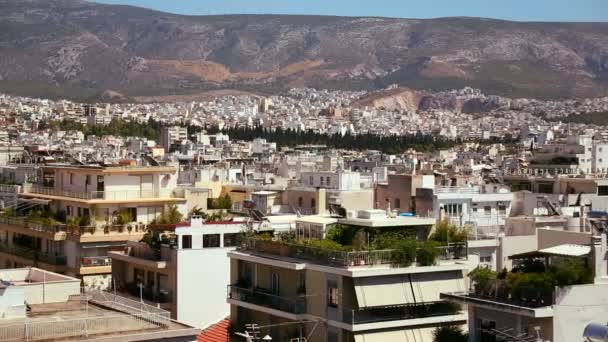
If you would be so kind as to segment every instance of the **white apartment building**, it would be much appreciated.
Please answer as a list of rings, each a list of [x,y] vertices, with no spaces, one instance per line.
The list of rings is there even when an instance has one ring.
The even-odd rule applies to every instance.
[[[475,228],[474,233],[479,233],[483,234],[488,233],[497,232],[496,227],[503,225],[505,217],[508,217],[513,199],[513,193],[505,188],[501,187],[497,187],[496,189],[483,186],[475,186],[465,187],[437,187],[435,190],[433,208],[434,216],[441,219],[446,219],[451,223],[459,226],[463,226],[467,225]]]
[[[177,144],[184,140],[188,138],[187,128],[178,126],[172,126],[170,127],[162,127],[160,137],[160,145],[164,148],[166,152],[170,151],[172,145]]]
[[[229,315],[229,307],[224,298],[226,287],[230,281],[230,260],[226,253],[233,251],[241,240],[246,227],[245,222],[204,222],[200,218],[192,217],[189,225],[175,227],[172,244],[161,245],[160,250],[155,252],[147,244],[130,242],[124,251],[114,251],[109,254],[112,260],[112,272],[114,283],[119,292],[125,292],[134,297],[139,297],[139,284],[142,286],[141,295],[148,304],[157,305],[170,311],[173,318],[199,328],[204,328],[223,319]]]

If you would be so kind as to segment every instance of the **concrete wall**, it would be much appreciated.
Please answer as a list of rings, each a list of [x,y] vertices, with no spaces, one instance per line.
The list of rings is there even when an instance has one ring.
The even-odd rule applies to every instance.
[[[25,301],[29,304],[60,303],[68,301],[70,295],[80,295],[80,280],[74,280],[74,281],[39,283],[34,283],[18,285],[24,289]]]
[[[376,189],[376,200],[379,209],[387,209],[387,199],[389,200],[391,209],[395,209],[401,212],[410,212],[413,210],[412,195],[412,177],[409,175],[388,175],[388,184],[379,184]],[[400,204],[399,208],[395,207],[395,199],[399,199]]]
[[[230,284],[230,261],[227,255],[228,248],[210,248],[204,249],[177,250],[176,276],[177,290],[176,297],[177,319],[182,322],[200,328],[206,327],[228,316],[229,312],[229,306],[226,302],[227,285]],[[194,235],[192,246],[202,246],[202,240],[196,244]]]
[[[538,249],[537,239],[536,235],[525,235],[523,236],[507,236],[499,237],[499,246],[497,256],[497,269],[501,271],[504,267],[509,271],[512,267],[512,261],[508,257],[515,254],[534,251]]]
[[[556,304],[554,307],[553,342],[561,342],[582,341],[582,336],[585,326],[592,322],[604,324],[608,321],[608,284],[595,284],[591,285],[580,285],[567,287],[559,289],[556,295]]]
[[[591,242],[591,234],[589,233],[572,232],[555,230],[547,229],[542,228],[537,230],[538,236],[538,249],[542,249],[564,244],[572,244],[589,245]]]

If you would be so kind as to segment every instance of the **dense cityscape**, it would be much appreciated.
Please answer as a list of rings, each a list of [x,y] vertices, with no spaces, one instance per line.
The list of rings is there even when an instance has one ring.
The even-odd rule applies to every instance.
[[[524,10],[514,3],[500,8],[431,0],[426,4],[352,1],[335,12],[322,12],[314,1],[282,6],[261,1],[251,15],[204,3],[206,13],[189,1],[164,2],[125,0],[0,0],[0,342],[34,341],[297,342],[608,342],[608,27],[601,6],[592,0],[566,5],[539,0]],[[225,0],[225,6],[252,6],[237,0]],[[346,13],[359,13],[365,17],[341,17]]]

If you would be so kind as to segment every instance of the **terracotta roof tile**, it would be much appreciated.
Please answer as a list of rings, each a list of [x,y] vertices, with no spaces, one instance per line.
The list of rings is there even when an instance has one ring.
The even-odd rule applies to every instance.
[[[230,321],[226,318],[219,322],[202,331],[197,338],[197,342],[229,342],[229,331]]]

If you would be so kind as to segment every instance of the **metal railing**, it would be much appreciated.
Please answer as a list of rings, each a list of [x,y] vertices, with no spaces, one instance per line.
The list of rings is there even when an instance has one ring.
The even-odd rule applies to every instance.
[[[56,255],[44,252],[34,249],[22,246],[14,245],[10,245],[5,242],[0,242],[0,252],[2,252],[18,256],[35,261],[55,265],[62,266],[66,265],[67,261],[65,256],[61,255]]]
[[[253,304],[262,306],[281,311],[293,314],[304,314],[306,311],[306,297],[289,298],[276,295],[267,292],[267,291],[260,289],[250,289],[238,287],[234,285],[228,285],[228,298]]]
[[[111,258],[107,256],[97,256],[95,257],[81,257],[81,267],[96,267],[107,266],[111,266],[112,262]]]
[[[85,200],[134,200],[141,199],[164,198],[179,198],[177,193],[172,190],[168,189],[140,190],[112,191],[95,191],[83,192],[63,190],[52,188],[35,185],[33,185],[26,188],[26,193],[38,194],[52,196],[66,197]]]
[[[382,322],[432,317],[452,315],[459,313],[462,309],[459,305],[447,302],[442,301],[438,302],[418,303],[409,304],[372,307],[353,309],[343,309],[343,322],[349,324],[360,324]]]
[[[84,289],[83,291],[86,296],[94,303],[106,306],[116,310],[128,313],[141,313],[152,314],[158,317],[162,320],[170,319],[171,316],[169,311],[161,309],[155,306],[150,305],[140,301],[138,301],[124,297],[109,292],[92,289]]]
[[[394,265],[399,258],[399,251],[390,249],[386,250],[356,251],[349,252],[315,247],[304,245],[287,243],[278,241],[262,240],[249,238],[244,240],[241,249],[267,254],[277,255],[296,259],[300,259],[320,264],[338,267],[363,266],[376,265]],[[467,247],[466,243],[454,243],[447,246],[436,247],[439,251],[437,260],[465,260],[467,257]]]
[[[47,224],[41,223],[28,219],[24,217],[20,217],[0,216],[0,224],[14,225],[29,229],[35,231],[55,234],[60,232],[67,233],[67,226],[63,224]]]
[[[4,342],[15,341],[26,341],[53,340],[77,338],[88,338],[89,336],[101,334],[113,334],[123,332],[136,331],[159,328],[163,325],[163,320],[157,315],[153,313],[136,313],[138,314],[121,315],[80,317],[80,318],[43,321],[35,321],[19,323],[11,325],[0,326],[0,341]]]
[[[172,291],[157,290],[150,288],[146,287],[140,288],[137,284],[133,283],[128,283],[125,287],[126,292],[131,296],[150,302],[162,304],[167,303],[171,303],[173,300],[173,295]]]
[[[20,188],[22,188],[18,185],[14,185],[0,184],[0,193],[3,193],[16,194],[20,192]]]
[[[481,191],[479,187],[464,187],[450,186],[446,186],[444,187],[438,187],[435,189],[435,193],[455,193],[474,194],[479,194]]]
[[[503,280],[497,280],[482,287],[476,284],[475,290],[467,293],[467,297],[476,298],[512,305],[531,308],[538,308],[548,306],[555,304],[555,289],[551,288],[551,289],[527,287],[523,287],[516,290],[508,291],[506,284]]]

